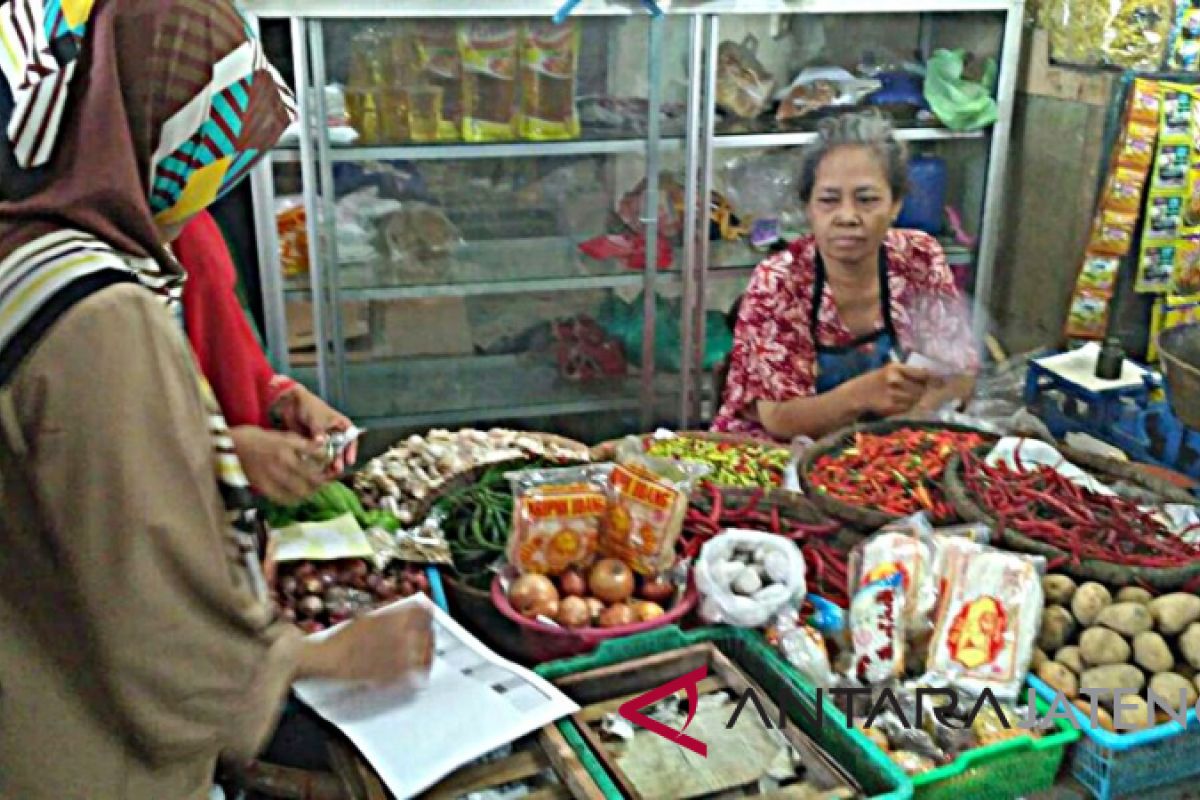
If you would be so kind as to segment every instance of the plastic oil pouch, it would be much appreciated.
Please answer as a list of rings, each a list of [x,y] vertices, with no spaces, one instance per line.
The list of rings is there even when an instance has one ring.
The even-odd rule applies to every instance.
[[[1016,700],[1026,675],[1040,627],[1044,601],[1041,580],[1045,567],[1045,559],[1010,553],[982,546],[979,552],[968,554],[949,577],[946,602],[937,621],[927,666],[928,674],[972,693],[990,689],[1001,700]]]
[[[437,131],[437,139],[450,142],[460,138],[462,119],[462,60],[457,39],[455,22],[423,22],[416,24],[413,36],[417,74],[421,83],[439,88],[441,92],[442,109]]]
[[[474,21],[460,25],[458,40],[463,72],[463,139],[470,142],[487,142],[512,140],[516,137],[517,101],[518,28],[515,23]]]
[[[586,567],[595,556],[608,510],[607,482],[612,465],[588,465],[579,467],[525,470],[508,474],[514,497],[512,526],[507,547],[507,559],[519,572],[555,575],[573,567]]]
[[[560,25],[544,21],[530,22],[524,25],[521,47],[521,110],[519,126],[521,138],[536,141],[568,140],[578,138],[580,131],[580,121],[576,106],[576,90],[579,52],[581,37],[578,23],[573,21]]]

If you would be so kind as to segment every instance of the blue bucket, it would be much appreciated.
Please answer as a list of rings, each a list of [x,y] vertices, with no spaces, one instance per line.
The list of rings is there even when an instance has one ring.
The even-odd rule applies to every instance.
[[[916,229],[937,236],[944,230],[944,209],[946,204],[947,182],[947,168],[944,160],[936,156],[916,155],[909,162],[909,191],[905,198],[897,224],[901,228]]]

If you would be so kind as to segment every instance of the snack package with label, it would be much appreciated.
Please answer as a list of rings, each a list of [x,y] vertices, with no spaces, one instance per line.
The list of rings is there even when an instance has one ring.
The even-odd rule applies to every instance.
[[[588,465],[581,467],[525,470],[507,474],[513,489],[514,504],[512,524],[507,551],[507,559],[519,572],[556,575],[572,567],[585,568],[596,554],[601,533],[608,510],[607,482],[612,465]]]
[[[1162,141],[1190,145],[1192,141],[1192,126],[1193,114],[1196,97],[1192,87],[1179,84],[1168,83],[1163,85],[1163,103],[1160,127],[1160,137]]]
[[[1083,339],[1097,339],[1104,335],[1106,329],[1110,297],[1087,291],[1078,291],[1074,297],[1069,311],[1066,329],[1067,336]]]
[[[1085,259],[1076,285],[1081,289],[1112,295],[1121,261],[1119,258],[1114,257],[1089,254]]]
[[[462,91],[463,115],[463,139],[469,142],[484,142],[507,141],[515,139],[517,131],[517,75],[519,31],[515,23],[499,21],[476,21],[462,24],[457,35],[463,72]]]
[[[882,683],[902,676],[904,672],[906,647],[905,612],[906,595],[902,572],[895,571],[858,589],[851,600],[849,627],[854,656],[852,671],[853,676],[870,684]]]
[[[1187,238],[1179,241],[1176,260],[1172,274],[1170,290],[1174,295],[1188,295],[1200,293],[1200,239],[1194,238]]]
[[[576,105],[576,90],[579,50],[581,42],[580,30],[577,22],[569,21],[559,26],[547,21],[531,21],[524,24],[521,48],[521,110],[519,126],[521,138],[534,141],[571,140],[580,136],[580,123]]]
[[[1165,64],[1170,36],[1174,21],[1174,0],[1110,0],[1114,13],[1105,28],[1102,49],[1102,56],[1105,64],[1131,70],[1152,71],[1161,69]]]
[[[1143,248],[1148,244],[1175,241],[1180,235],[1183,222],[1184,196],[1180,193],[1152,194],[1147,204],[1145,225],[1143,229]]]
[[[1171,71],[1192,72],[1200,70],[1200,0],[1177,0],[1175,22],[1172,34],[1168,67]]]
[[[937,620],[927,665],[928,678],[949,682],[973,695],[989,688],[999,700],[1016,700],[1031,660],[1040,625],[1044,601],[1041,580],[1046,567],[1044,558],[1010,553],[982,546],[979,552],[965,554],[948,578],[947,599]]]
[[[441,92],[441,118],[438,123],[437,138],[442,141],[453,141],[460,138],[462,121],[462,63],[457,36],[456,23],[423,21],[415,24],[413,36],[415,59],[415,69],[420,83],[438,88]]]
[[[1097,253],[1119,257],[1127,254],[1131,247],[1139,219],[1139,215],[1105,210],[1100,213],[1091,241],[1089,249]]]
[[[1182,142],[1163,142],[1160,147],[1151,177],[1151,191],[1179,191],[1186,188],[1191,158],[1191,140]]]
[[[1175,243],[1157,244],[1149,241],[1143,246],[1138,265],[1138,271],[1134,290],[1141,293],[1163,293],[1169,289],[1178,259],[1178,248]]]
[[[1102,207],[1112,211],[1135,214],[1140,210],[1142,194],[1146,181],[1146,176],[1144,172],[1134,169],[1122,167],[1118,167],[1109,175],[1102,201]]]
[[[1182,221],[1182,233],[1186,236],[1200,235],[1200,160],[1190,165]]]
[[[289,278],[307,274],[310,268],[309,249],[306,214],[303,198],[298,197],[280,197],[276,199],[276,220],[281,270],[284,276]]]
[[[1124,130],[1119,148],[1117,162],[1121,166],[1145,171],[1154,161],[1155,150],[1158,134],[1158,126],[1157,121],[1152,124],[1133,122]]]
[[[690,493],[695,484],[712,470],[707,464],[644,456],[633,449],[634,442],[618,446],[618,458],[609,478],[609,510],[600,541],[600,551],[604,556],[621,559],[641,575],[656,575],[670,567],[675,560],[674,546],[681,533]]]
[[[757,38],[748,35],[741,43],[726,41],[719,44],[718,53],[716,103],[723,111],[744,119],[752,119],[763,113],[771,101],[776,79],[763,67],[756,56]]]
[[[906,629],[911,637],[917,637],[930,627],[930,615],[936,603],[936,588],[931,573],[933,558],[932,538],[933,529],[924,514],[917,514],[886,526],[851,550],[848,563],[852,591],[856,591],[893,573],[900,574],[905,593]]]
[[[956,573],[965,559],[979,552],[990,539],[990,529],[986,526],[979,525],[954,528],[939,529],[932,537],[932,544],[934,553],[931,571],[936,588],[937,596],[934,612],[931,616],[932,621],[938,619],[949,599],[950,576]]]
[[[1128,108],[1129,112],[1128,117],[1131,122],[1145,125],[1158,126],[1162,111],[1162,85],[1157,82],[1144,79],[1136,79],[1131,88]]]

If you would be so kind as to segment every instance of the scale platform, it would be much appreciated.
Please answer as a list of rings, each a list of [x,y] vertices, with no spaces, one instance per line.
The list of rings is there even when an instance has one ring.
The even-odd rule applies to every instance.
[[[1164,467],[1200,481],[1200,431],[1187,428],[1178,420],[1168,403],[1162,379],[1159,374],[1126,359],[1119,379],[1109,381],[1095,377],[1095,368],[1100,348],[1094,343],[1081,348],[1031,361],[1027,372],[1024,399],[1028,408],[1043,420],[1053,434],[1060,438],[1071,432],[1085,433],[1119,448],[1135,460]]]

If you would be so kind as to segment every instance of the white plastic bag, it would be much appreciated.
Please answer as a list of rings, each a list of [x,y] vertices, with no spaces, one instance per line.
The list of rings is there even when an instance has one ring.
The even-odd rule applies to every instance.
[[[788,604],[801,601],[806,593],[805,566],[802,554],[794,542],[773,534],[730,528],[706,543],[701,550],[694,569],[695,582],[702,598],[699,615],[709,624],[728,624],[740,627],[757,628],[765,626]],[[739,577],[747,569],[754,569],[759,575],[763,586],[750,594],[740,593],[733,588]]]

